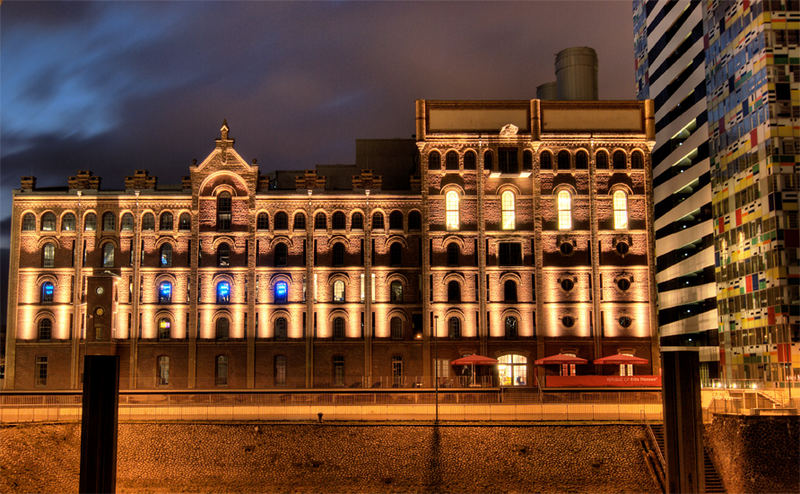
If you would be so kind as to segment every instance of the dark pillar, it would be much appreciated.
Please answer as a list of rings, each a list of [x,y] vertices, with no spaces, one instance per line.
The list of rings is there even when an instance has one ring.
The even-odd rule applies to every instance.
[[[81,447],[79,489],[80,493],[106,493],[115,492],[116,480],[117,429],[118,415],[119,371],[119,357],[106,355],[86,355],[84,361],[84,375],[82,409]]]
[[[664,417],[667,467],[667,493],[699,493],[705,490],[703,450],[702,414],[700,393],[699,356],[697,348],[677,347],[662,347],[663,417]]]

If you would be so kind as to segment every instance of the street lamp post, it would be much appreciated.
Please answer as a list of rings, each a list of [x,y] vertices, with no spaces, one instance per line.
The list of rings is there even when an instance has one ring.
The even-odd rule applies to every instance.
[[[439,316],[435,314],[434,319],[434,329],[433,333],[434,345],[434,373],[435,395],[435,423],[438,424],[439,416],[438,389],[438,340],[437,336],[438,326],[438,320]]]

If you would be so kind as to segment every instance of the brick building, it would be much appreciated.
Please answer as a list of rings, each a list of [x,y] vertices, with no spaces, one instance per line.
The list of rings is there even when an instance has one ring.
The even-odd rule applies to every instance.
[[[630,372],[634,369],[591,365],[594,358],[621,353],[644,357],[651,363],[635,367],[635,374],[658,374],[649,160],[654,137],[652,103],[619,101],[417,101],[415,139],[357,141],[355,165],[326,165],[302,172],[262,172],[237,154],[226,123],[209,157],[190,166],[190,175],[178,186],[161,186],[144,170],[125,179],[125,190],[106,191],[89,171],[69,178],[67,188],[37,188],[33,177],[24,177],[13,199],[6,377],[5,389],[79,388],[83,353],[119,354],[122,389],[429,386],[435,364],[444,384],[458,385],[450,360],[473,353],[499,358],[498,372],[477,379],[503,385],[535,386],[542,374]],[[578,355],[590,362],[577,368],[534,367],[534,360],[559,353]]]

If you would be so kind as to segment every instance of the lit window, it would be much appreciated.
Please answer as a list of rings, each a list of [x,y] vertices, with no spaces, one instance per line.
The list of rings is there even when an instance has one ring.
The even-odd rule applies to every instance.
[[[85,216],[84,225],[84,231],[96,231],[97,223],[97,219],[95,213],[90,213]]]
[[[46,212],[42,217],[41,222],[41,231],[55,231],[56,225],[56,218],[54,213],[50,212]]]
[[[446,228],[449,230],[456,230],[460,228],[459,213],[459,194],[455,191],[450,191],[446,193],[445,199],[446,219]]]
[[[403,303],[403,285],[399,280],[395,280],[390,283],[390,302],[395,303]]]
[[[103,245],[102,254],[102,267],[106,268],[107,267],[114,267],[114,253],[115,249],[113,244],[110,242],[108,242]]]
[[[172,291],[172,286],[171,282],[165,281],[160,283],[159,288],[159,304],[167,304],[171,303]]]
[[[41,302],[46,303],[53,302],[54,294],[54,284],[51,282],[44,282],[41,287]]]
[[[360,300],[363,302],[365,299],[365,275],[362,273],[360,276]]]
[[[34,214],[30,213],[26,213],[22,219],[22,231],[36,231],[36,220]]]
[[[159,261],[160,267],[168,267],[172,266],[172,256],[173,250],[171,244],[166,243],[161,246],[160,251]]]
[[[568,230],[572,228],[571,205],[571,195],[567,190],[562,190],[558,192],[557,198],[558,218],[558,230]]]
[[[122,215],[121,226],[121,231],[132,231],[134,227],[134,221],[132,213],[126,213]]]
[[[614,225],[614,229],[624,229],[628,227],[627,197],[625,192],[620,190],[616,190],[613,195]]]
[[[169,356],[159,356],[157,362],[157,367],[158,372],[157,377],[157,384],[165,386],[169,384]]]
[[[498,373],[501,386],[525,386],[527,383],[527,357],[520,355],[513,354],[499,357],[498,362]]]
[[[171,335],[170,331],[171,329],[171,321],[167,318],[160,318],[158,324],[158,339],[169,339]]]
[[[43,248],[42,267],[47,268],[54,267],[55,249],[55,244],[51,243],[46,243]]]
[[[274,293],[275,303],[286,303],[288,299],[288,285],[285,281],[280,281],[275,284]]]
[[[217,263],[219,267],[226,267],[230,266],[230,247],[227,243],[223,243],[218,246],[217,252]]]
[[[76,227],[76,219],[74,213],[66,213],[62,218],[62,231],[75,231]]]
[[[341,280],[336,280],[333,285],[333,302],[345,302],[345,283]]]
[[[225,304],[230,302],[231,289],[229,281],[222,281],[217,284],[217,304]]]
[[[515,198],[513,192],[507,190],[501,194],[501,205],[502,229],[507,230],[513,230],[515,227]]]
[[[114,231],[116,228],[116,220],[114,214],[110,212],[105,212],[102,216],[102,231]]]

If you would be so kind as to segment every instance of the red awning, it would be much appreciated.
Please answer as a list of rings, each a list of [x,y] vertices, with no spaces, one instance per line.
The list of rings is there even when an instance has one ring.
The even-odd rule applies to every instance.
[[[451,361],[451,365],[493,365],[498,363],[498,360],[488,357],[474,354]]]
[[[587,363],[587,360],[582,358],[570,355],[564,354],[556,354],[539,359],[535,361],[535,365],[549,365],[554,364],[558,365],[565,364],[583,364]]]
[[[619,354],[615,355],[595,359],[593,363],[597,365],[602,365],[606,364],[611,365],[620,365],[629,364],[640,365],[650,363],[647,359],[642,358],[631,355]]]

